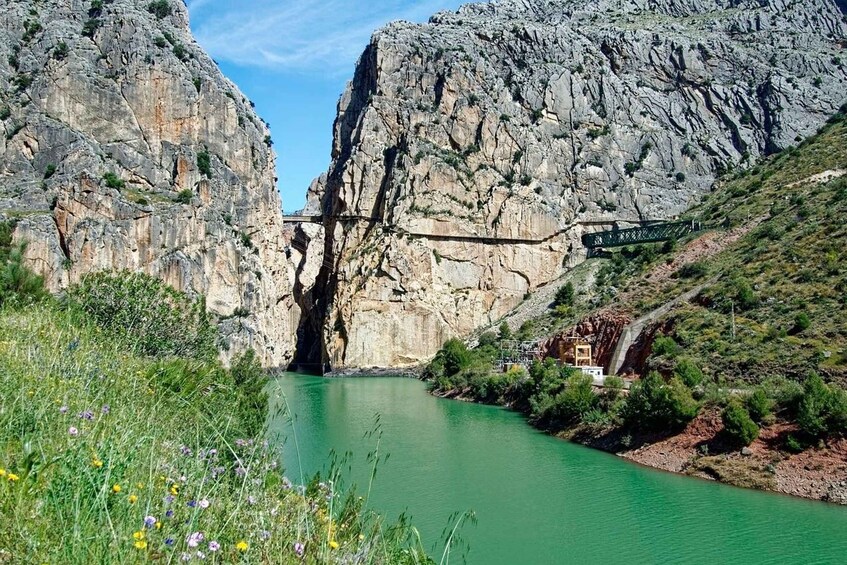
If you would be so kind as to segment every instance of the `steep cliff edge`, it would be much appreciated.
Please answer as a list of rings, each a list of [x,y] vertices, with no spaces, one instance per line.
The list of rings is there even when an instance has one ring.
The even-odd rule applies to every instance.
[[[0,116],[4,133],[0,140],[0,214],[17,221],[16,240],[28,240],[27,258],[55,292],[93,271],[105,269],[141,270],[161,278],[178,289],[206,295],[209,309],[221,318],[221,327],[233,353],[253,345],[267,366],[286,365],[293,349],[290,315],[292,271],[284,254],[280,200],[276,189],[269,131],[237,88],[224,77],[191,36],[183,0],[136,1],[132,0],[9,1],[0,15]]]
[[[578,239],[586,231],[634,221],[674,217],[698,201],[721,171],[754,162],[758,157],[786,147],[813,133],[844,101],[846,25],[833,0],[794,1],[778,0],[506,0],[466,6],[455,13],[440,13],[423,25],[395,23],[376,33],[359,61],[354,78],[340,101],[330,170],[311,189],[309,207],[324,214],[323,239],[313,239],[301,262],[311,274],[297,293],[306,313],[300,327],[301,339],[318,347],[300,349],[300,362],[321,362],[335,369],[377,366],[411,366],[430,358],[447,337],[466,334],[501,317],[525,297],[585,258]]]

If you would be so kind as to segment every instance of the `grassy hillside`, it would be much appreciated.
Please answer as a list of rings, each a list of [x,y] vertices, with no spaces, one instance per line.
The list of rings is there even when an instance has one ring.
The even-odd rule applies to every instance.
[[[847,325],[843,316],[847,300],[847,122],[842,111],[814,137],[747,170],[726,177],[704,201],[686,215],[712,227],[709,231],[672,243],[615,249],[604,261],[592,286],[577,288],[573,299],[556,300],[549,311],[524,325],[521,337],[550,337],[542,328],[569,327],[589,316],[600,325],[604,315],[638,317],[690,291],[697,291],[694,300],[681,303],[646,329],[636,345],[635,371],[643,377],[628,395],[620,393],[620,380],[613,378],[604,394],[592,394],[590,381],[552,363],[537,364],[528,372],[494,373],[492,360],[497,358],[500,341],[494,334],[483,335],[478,348],[469,351],[452,339],[426,370],[436,392],[464,395],[484,402],[507,404],[525,412],[536,425],[555,432],[586,425],[592,435],[615,435],[618,449],[628,448],[633,435],[678,433],[700,413],[721,411],[723,446],[747,445],[757,438],[760,426],[783,425],[777,445],[796,451],[847,431]]]
[[[229,370],[218,364],[202,305],[147,278],[127,274],[94,279],[63,303],[45,297],[14,256],[14,251],[6,250],[0,278],[3,288],[0,315],[0,517],[0,563],[116,563],[196,561],[203,559],[218,563],[280,563],[353,562],[382,563],[429,563],[408,526],[387,527],[378,516],[363,512],[360,498],[338,492],[332,481],[295,487],[283,477],[278,454],[263,438],[268,399],[262,391],[266,379],[249,351]]]
[[[667,368],[675,355],[684,355],[698,365],[709,378],[730,383],[755,383],[776,375],[801,380],[814,370],[826,379],[847,385],[847,324],[844,317],[847,300],[847,123],[841,113],[815,137],[725,181],[703,204],[689,213],[712,225],[724,224],[723,234],[731,230],[744,235],[716,255],[693,262],[681,262],[665,282],[655,284],[644,272],[626,279],[620,287],[622,300],[613,305],[643,313],[694,286],[706,283],[703,290],[693,302],[671,313],[664,321],[664,331],[678,346],[654,353],[648,368]]]

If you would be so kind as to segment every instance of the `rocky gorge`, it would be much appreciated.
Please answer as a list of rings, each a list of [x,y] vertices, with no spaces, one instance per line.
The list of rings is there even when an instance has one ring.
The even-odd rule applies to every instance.
[[[298,231],[296,299],[304,313],[298,333],[298,361],[336,370],[415,366],[427,361],[447,338],[468,334],[501,318],[522,300],[586,258],[579,239],[585,232],[678,216],[710,190],[717,176],[730,169],[750,166],[762,156],[790,147],[811,134],[844,102],[843,51],[847,29],[836,2],[690,0],[612,2],[601,0],[503,0],[436,14],[427,24],[394,23],[374,34],[340,103],[334,134],[333,161],[327,173],[312,184],[306,212],[321,215],[324,223]]]

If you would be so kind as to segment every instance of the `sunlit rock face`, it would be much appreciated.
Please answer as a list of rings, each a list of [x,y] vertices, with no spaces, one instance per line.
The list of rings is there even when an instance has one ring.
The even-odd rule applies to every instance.
[[[300,327],[302,338],[315,345],[301,360],[323,363],[335,369],[378,366],[413,366],[429,359],[446,338],[465,335],[503,315],[531,293],[586,257],[579,238],[588,230],[608,229],[613,221],[673,218],[698,201],[723,170],[750,166],[761,156],[790,146],[817,130],[845,100],[845,22],[833,0],[502,0],[435,15],[427,24],[394,23],[374,34],[339,105],[335,128],[332,166],[310,189],[310,208],[325,215],[323,233],[311,232],[308,252],[321,254],[317,261],[302,257],[298,263],[310,273],[298,292],[308,310]]]
[[[18,219],[15,239],[28,241],[27,258],[53,291],[59,291],[92,271],[115,269],[145,271],[182,290],[205,295],[209,309],[220,317],[229,356],[253,345],[266,367],[287,365],[293,350],[291,282],[294,274],[284,253],[281,215],[268,129],[239,90],[224,77],[191,36],[184,2],[169,0],[163,13],[151,13],[148,1],[106,0],[99,9],[87,0],[47,0],[38,2],[9,0],[0,14],[0,107],[4,134],[0,140],[0,208],[5,217]]]

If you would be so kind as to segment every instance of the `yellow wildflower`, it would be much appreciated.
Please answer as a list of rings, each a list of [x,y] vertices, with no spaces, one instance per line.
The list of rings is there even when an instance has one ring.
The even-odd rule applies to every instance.
[[[179,489],[178,485],[172,485],[170,489],[170,493],[171,495],[176,496],[179,494]]]
[[[144,488],[144,483],[140,482],[139,481],[136,485],[136,487],[140,490]]]
[[[360,542],[361,541],[365,539],[365,538],[363,534],[359,534],[358,538]]]
[[[6,470],[2,468],[0,468],[0,477],[5,477],[6,475]]]
[[[161,529],[162,525],[163,524],[159,521],[158,520],[155,524],[155,528],[157,529]]]
[[[19,480],[19,476],[13,473],[8,473],[7,477],[9,481],[13,481],[11,482],[17,481]]]
[[[103,464],[103,461],[96,457],[95,456],[92,460],[92,465],[96,468],[102,468]]]
[[[147,547],[147,541],[143,540],[139,540],[141,541],[137,541],[134,543],[134,547],[140,550],[146,549]]]
[[[136,503],[138,498],[135,494],[131,495],[128,498],[129,503],[132,504]]]
[[[133,538],[136,540],[141,540],[145,539],[145,533],[142,529],[133,533]]]
[[[335,540],[331,540],[329,543],[330,547],[333,549],[338,549],[339,545],[339,543]]]
[[[246,541],[242,540],[236,544],[236,549],[242,552],[243,552],[247,551],[248,547],[248,543]]]
[[[116,494],[120,493],[122,489],[122,488],[120,484],[114,484],[112,488],[112,492]]]

